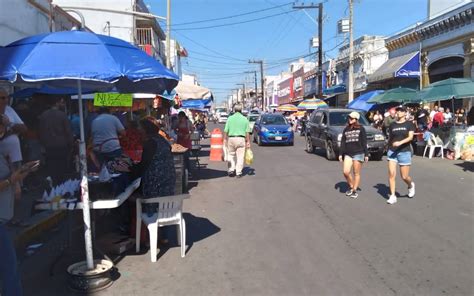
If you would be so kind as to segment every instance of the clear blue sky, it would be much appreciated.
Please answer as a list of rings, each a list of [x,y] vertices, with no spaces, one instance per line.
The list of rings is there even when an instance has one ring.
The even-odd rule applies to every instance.
[[[189,51],[189,57],[183,60],[184,73],[198,74],[200,83],[212,90],[218,103],[226,99],[232,89],[239,88],[236,84],[245,82],[249,85],[253,85],[253,74],[244,74],[243,72],[256,70],[257,66],[246,62],[250,59],[263,59],[266,63],[266,74],[275,74],[287,69],[289,58],[309,54],[309,39],[317,34],[317,9],[301,10],[293,11],[291,2],[286,0],[172,0],[172,25],[172,38],[176,39]],[[389,36],[427,17],[427,0],[354,0],[354,38],[364,35],[376,35]],[[328,57],[337,57],[337,45],[343,41],[343,36],[337,36],[337,21],[349,13],[347,0],[326,0],[324,4],[323,50]],[[166,0],[145,0],[152,12],[161,16],[166,16]],[[224,17],[280,6],[285,5],[277,8],[243,16],[209,22],[182,24]],[[220,27],[195,30],[191,29],[213,26],[262,18],[276,14],[280,15],[252,22]],[[312,1],[298,1],[299,4],[320,3],[314,0]]]

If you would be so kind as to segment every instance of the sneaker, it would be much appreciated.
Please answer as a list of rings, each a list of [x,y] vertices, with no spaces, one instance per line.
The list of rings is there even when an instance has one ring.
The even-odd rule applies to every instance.
[[[397,202],[397,197],[395,195],[391,195],[387,201],[388,204],[393,204]]]
[[[346,197],[347,196],[351,196],[353,194],[353,190],[351,189],[345,192]]]
[[[236,173],[235,175],[235,171],[229,171],[228,174],[229,177],[235,177]]]
[[[242,174],[238,174],[237,173],[236,178],[241,178],[242,176]]]
[[[358,193],[356,191],[352,191],[351,195],[350,196],[350,197],[355,199],[356,198],[358,197]]]
[[[413,182],[412,181],[411,186],[412,187],[408,188],[408,196],[409,198],[413,198],[415,195],[415,183]]]

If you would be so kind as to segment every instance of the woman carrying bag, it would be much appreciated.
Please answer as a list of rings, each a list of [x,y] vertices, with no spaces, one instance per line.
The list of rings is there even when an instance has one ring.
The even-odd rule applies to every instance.
[[[348,116],[348,124],[343,131],[341,141],[339,161],[343,162],[343,174],[350,188],[345,194],[353,198],[357,198],[358,196],[357,190],[360,183],[360,173],[363,162],[367,162],[369,153],[368,153],[365,128],[359,124],[360,113],[353,111]]]

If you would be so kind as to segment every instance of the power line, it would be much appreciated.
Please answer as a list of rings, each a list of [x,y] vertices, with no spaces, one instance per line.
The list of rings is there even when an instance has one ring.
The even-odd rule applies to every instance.
[[[311,30],[300,22],[301,20],[301,18],[296,18],[292,15],[289,16],[296,22],[294,23],[297,23],[303,27],[303,28],[309,32],[311,32],[311,34],[313,34],[313,30],[311,28]],[[266,0],[264,1],[273,5],[275,5],[275,4],[268,0]]]
[[[233,63],[218,61],[216,61],[204,59],[193,57],[189,59],[193,59],[195,60],[207,62],[216,64],[233,65],[244,65],[243,61],[242,63]]]
[[[186,50],[190,53],[200,55],[207,57],[215,58],[218,59],[222,59],[227,60],[234,61],[234,59],[227,58],[220,56],[207,54],[195,51],[196,50]]]
[[[213,53],[223,57],[238,61],[242,61],[246,62],[246,60],[233,57],[225,55],[219,52],[209,48],[207,46],[203,45],[196,41],[191,39],[183,34],[179,32],[174,32],[176,33],[184,38],[201,47]],[[174,31],[173,29],[172,31]]]
[[[229,16],[211,19],[197,21],[189,22],[184,23],[172,24],[173,27],[178,26],[201,23],[210,22],[216,21],[229,19],[247,15],[255,14],[258,13],[275,9],[290,5],[293,2],[290,2],[283,4],[263,9],[248,12]]]
[[[175,29],[172,31],[186,31],[197,30],[210,29],[222,27],[231,26],[235,25],[248,23],[262,20],[284,15],[290,14],[296,12],[292,10],[276,14],[270,15],[263,17],[252,19],[244,21],[237,22],[224,24],[211,26],[199,27],[189,28]]]

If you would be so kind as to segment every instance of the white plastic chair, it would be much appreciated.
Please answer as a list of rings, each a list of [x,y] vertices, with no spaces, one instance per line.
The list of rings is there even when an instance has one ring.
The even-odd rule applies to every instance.
[[[436,148],[440,148],[441,152],[441,156],[444,160],[444,143],[432,133],[429,133],[429,138],[427,142],[424,150],[423,157],[424,158],[426,153],[429,147],[429,159],[431,159],[436,149]]]
[[[151,261],[156,263],[157,257],[158,228],[161,227],[171,225],[178,225],[178,242],[181,247],[181,257],[185,257],[186,239],[186,227],[184,218],[182,216],[182,207],[184,199],[189,198],[189,194],[178,195],[143,199],[137,198],[136,203],[136,252],[140,252],[140,247],[141,225],[142,221],[146,224],[149,232],[150,240],[150,245]],[[142,212],[142,204],[158,204],[157,213],[150,217],[146,214]]]

